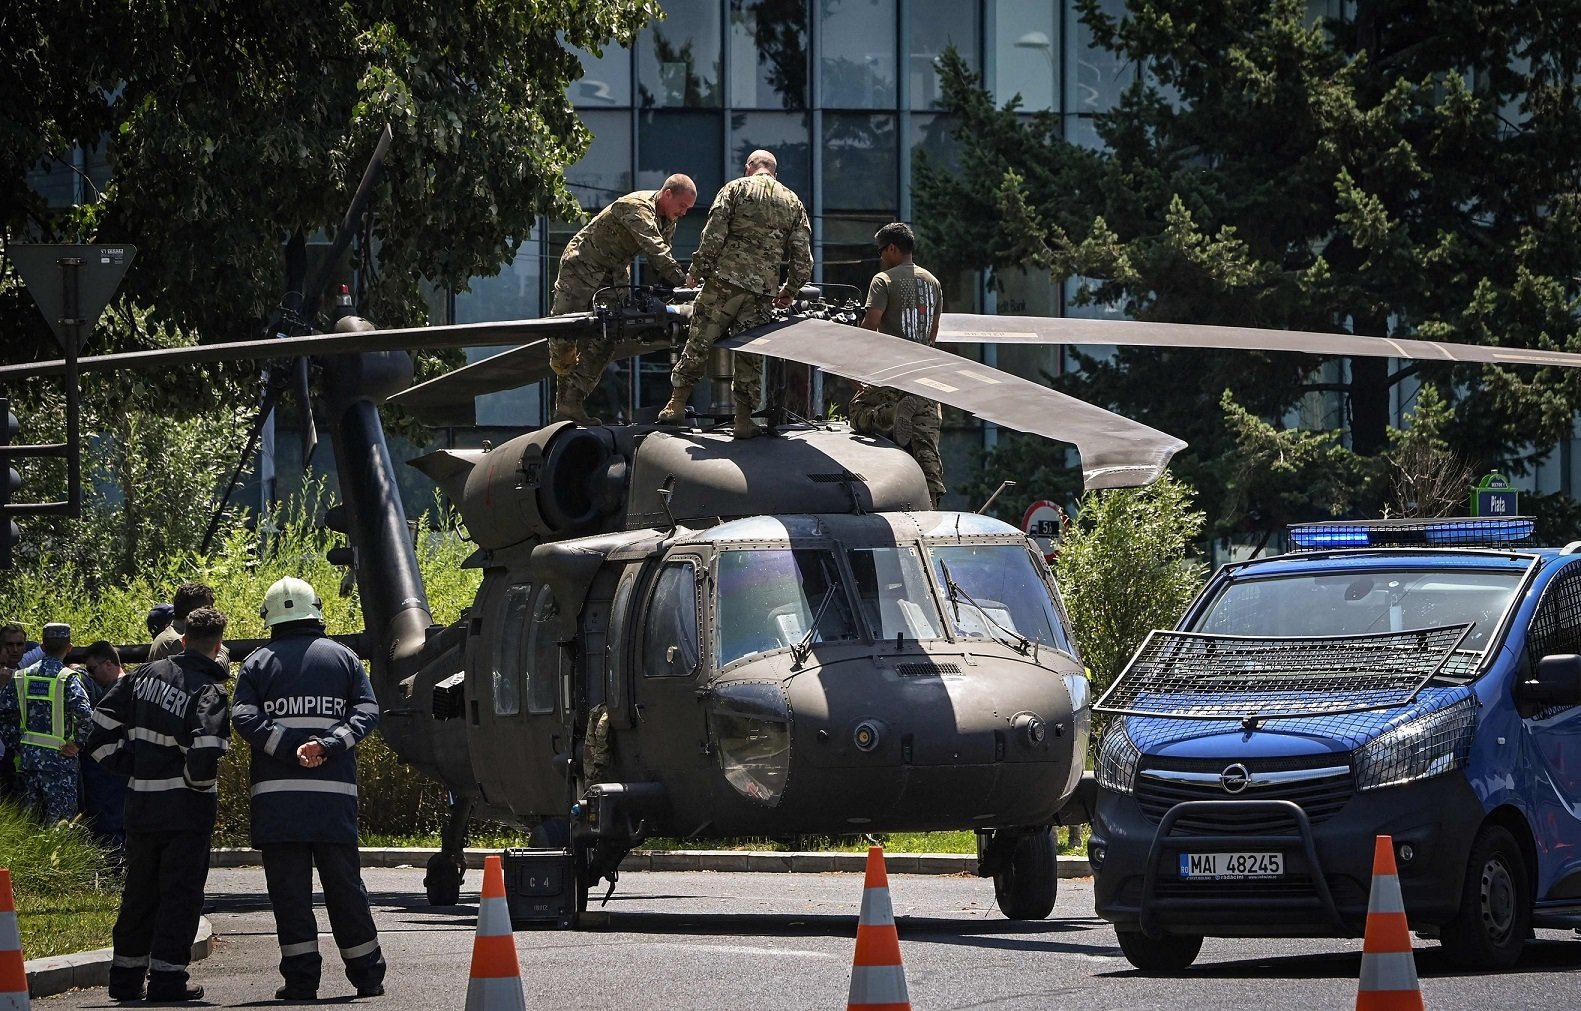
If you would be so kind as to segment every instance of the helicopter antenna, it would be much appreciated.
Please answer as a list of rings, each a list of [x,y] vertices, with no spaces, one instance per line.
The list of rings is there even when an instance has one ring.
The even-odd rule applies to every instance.
[[[671,509],[671,499],[674,489],[667,484],[656,490],[670,525],[669,533],[673,534],[679,527]]]
[[[858,475],[854,474],[847,468],[842,468],[840,475],[840,482],[847,492],[851,499],[854,515],[864,515],[865,511],[856,490],[855,485],[858,480],[862,480]]]
[[[1018,482],[1013,479],[1005,479],[994,492],[975,512],[982,515],[993,503],[1007,488],[1017,486]]]

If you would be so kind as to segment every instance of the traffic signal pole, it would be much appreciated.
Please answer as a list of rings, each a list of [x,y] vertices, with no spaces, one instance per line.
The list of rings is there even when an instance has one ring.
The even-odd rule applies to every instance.
[[[133,246],[42,245],[12,243],[7,251],[61,345],[66,366],[64,378],[66,442],[49,444],[11,444],[20,427],[7,400],[0,399],[0,569],[10,568],[13,545],[19,533],[11,517],[31,515],[59,515],[80,518],[82,499],[79,368],[79,352],[136,253]],[[67,468],[67,496],[63,501],[11,502],[22,483],[13,463],[24,458],[63,458]]]

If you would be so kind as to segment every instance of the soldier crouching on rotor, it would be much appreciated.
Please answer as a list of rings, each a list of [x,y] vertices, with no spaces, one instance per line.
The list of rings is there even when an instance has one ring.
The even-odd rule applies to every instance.
[[[879,250],[881,271],[871,280],[862,327],[929,345],[936,343],[942,308],[942,287],[933,275],[913,262],[915,238],[910,226],[897,222],[882,227],[874,237]],[[923,471],[933,508],[937,509],[945,490],[939,446],[942,416],[940,405],[930,399],[884,387],[862,386],[849,405],[852,429],[861,434],[886,436],[909,452]]]
[[[614,201],[572,237],[563,254],[553,291],[551,315],[587,311],[598,290],[628,283],[630,262],[640,252],[664,281],[674,286],[684,281],[684,272],[672,254],[671,245],[678,220],[694,206],[697,195],[695,182],[684,174],[670,175],[659,190],[632,192]],[[554,421],[573,421],[583,425],[598,425],[601,420],[587,415],[584,400],[597,385],[613,353],[613,339],[600,335],[581,339],[553,337],[549,339],[550,364],[559,381]]]
[[[810,226],[801,199],[777,180],[777,160],[771,152],[757,149],[747,158],[744,176],[725,184],[711,206],[687,282],[703,284],[694,304],[686,344],[671,375],[672,396],[657,418],[662,425],[681,422],[692,388],[703,376],[713,343],[727,334],[768,321],[770,305],[785,309],[811,276]],[[733,436],[750,439],[763,431],[751,421],[762,386],[762,358],[754,354],[736,353],[732,385],[735,413]],[[778,284],[781,260],[789,261],[785,284]]]

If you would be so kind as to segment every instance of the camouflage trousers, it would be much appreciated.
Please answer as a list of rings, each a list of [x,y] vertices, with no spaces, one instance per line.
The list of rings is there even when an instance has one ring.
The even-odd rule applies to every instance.
[[[694,303],[686,343],[671,374],[672,388],[693,387],[705,377],[708,358],[717,340],[768,320],[774,296],[756,293],[714,278],[705,281]],[[762,356],[738,352],[734,357],[732,392],[736,407],[754,411],[761,393],[763,368]]]
[[[922,470],[928,489],[932,507],[936,509],[947,490],[943,480],[943,468],[939,448],[943,412],[938,404],[926,398],[883,387],[863,386],[849,404],[852,430],[860,434],[885,436],[908,451]]]
[[[22,769],[20,773],[20,804],[25,809],[39,810],[44,824],[53,824],[58,821],[71,819],[79,813],[78,774],[75,765],[57,764],[49,769]]]
[[[580,339],[553,337],[548,340],[551,368],[561,381],[570,381],[584,396],[596,386],[613,353],[614,340],[601,334]],[[595,294],[608,286],[629,284],[629,269],[609,270],[585,267],[578,260],[563,261],[553,289],[550,313],[554,315],[590,311]]]

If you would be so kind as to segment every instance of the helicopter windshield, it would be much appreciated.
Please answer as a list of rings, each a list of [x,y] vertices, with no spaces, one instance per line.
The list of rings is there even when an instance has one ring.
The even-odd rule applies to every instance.
[[[1049,588],[1034,567],[1032,557],[1023,544],[976,544],[972,545],[936,545],[930,548],[935,574],[944,590],[946,617],[961,638],[1009,640],[1018,637],[1069,651]]]
[[[849,597],[841,583],[832,553],[826,549],[767,549],[732,549],[721,552],[718,564],[718,607],[717,664],[721,668],[746,656],[794,646],[805,637],[816,615],[822,610],[812,642],[858,639]]]
[[[937,615],[923,565],[915,547],[850,548],[848,554],[862,610],[877,640],[892,639],[898,636],[914,639],[936,639],[941,637],[937,622]]]

